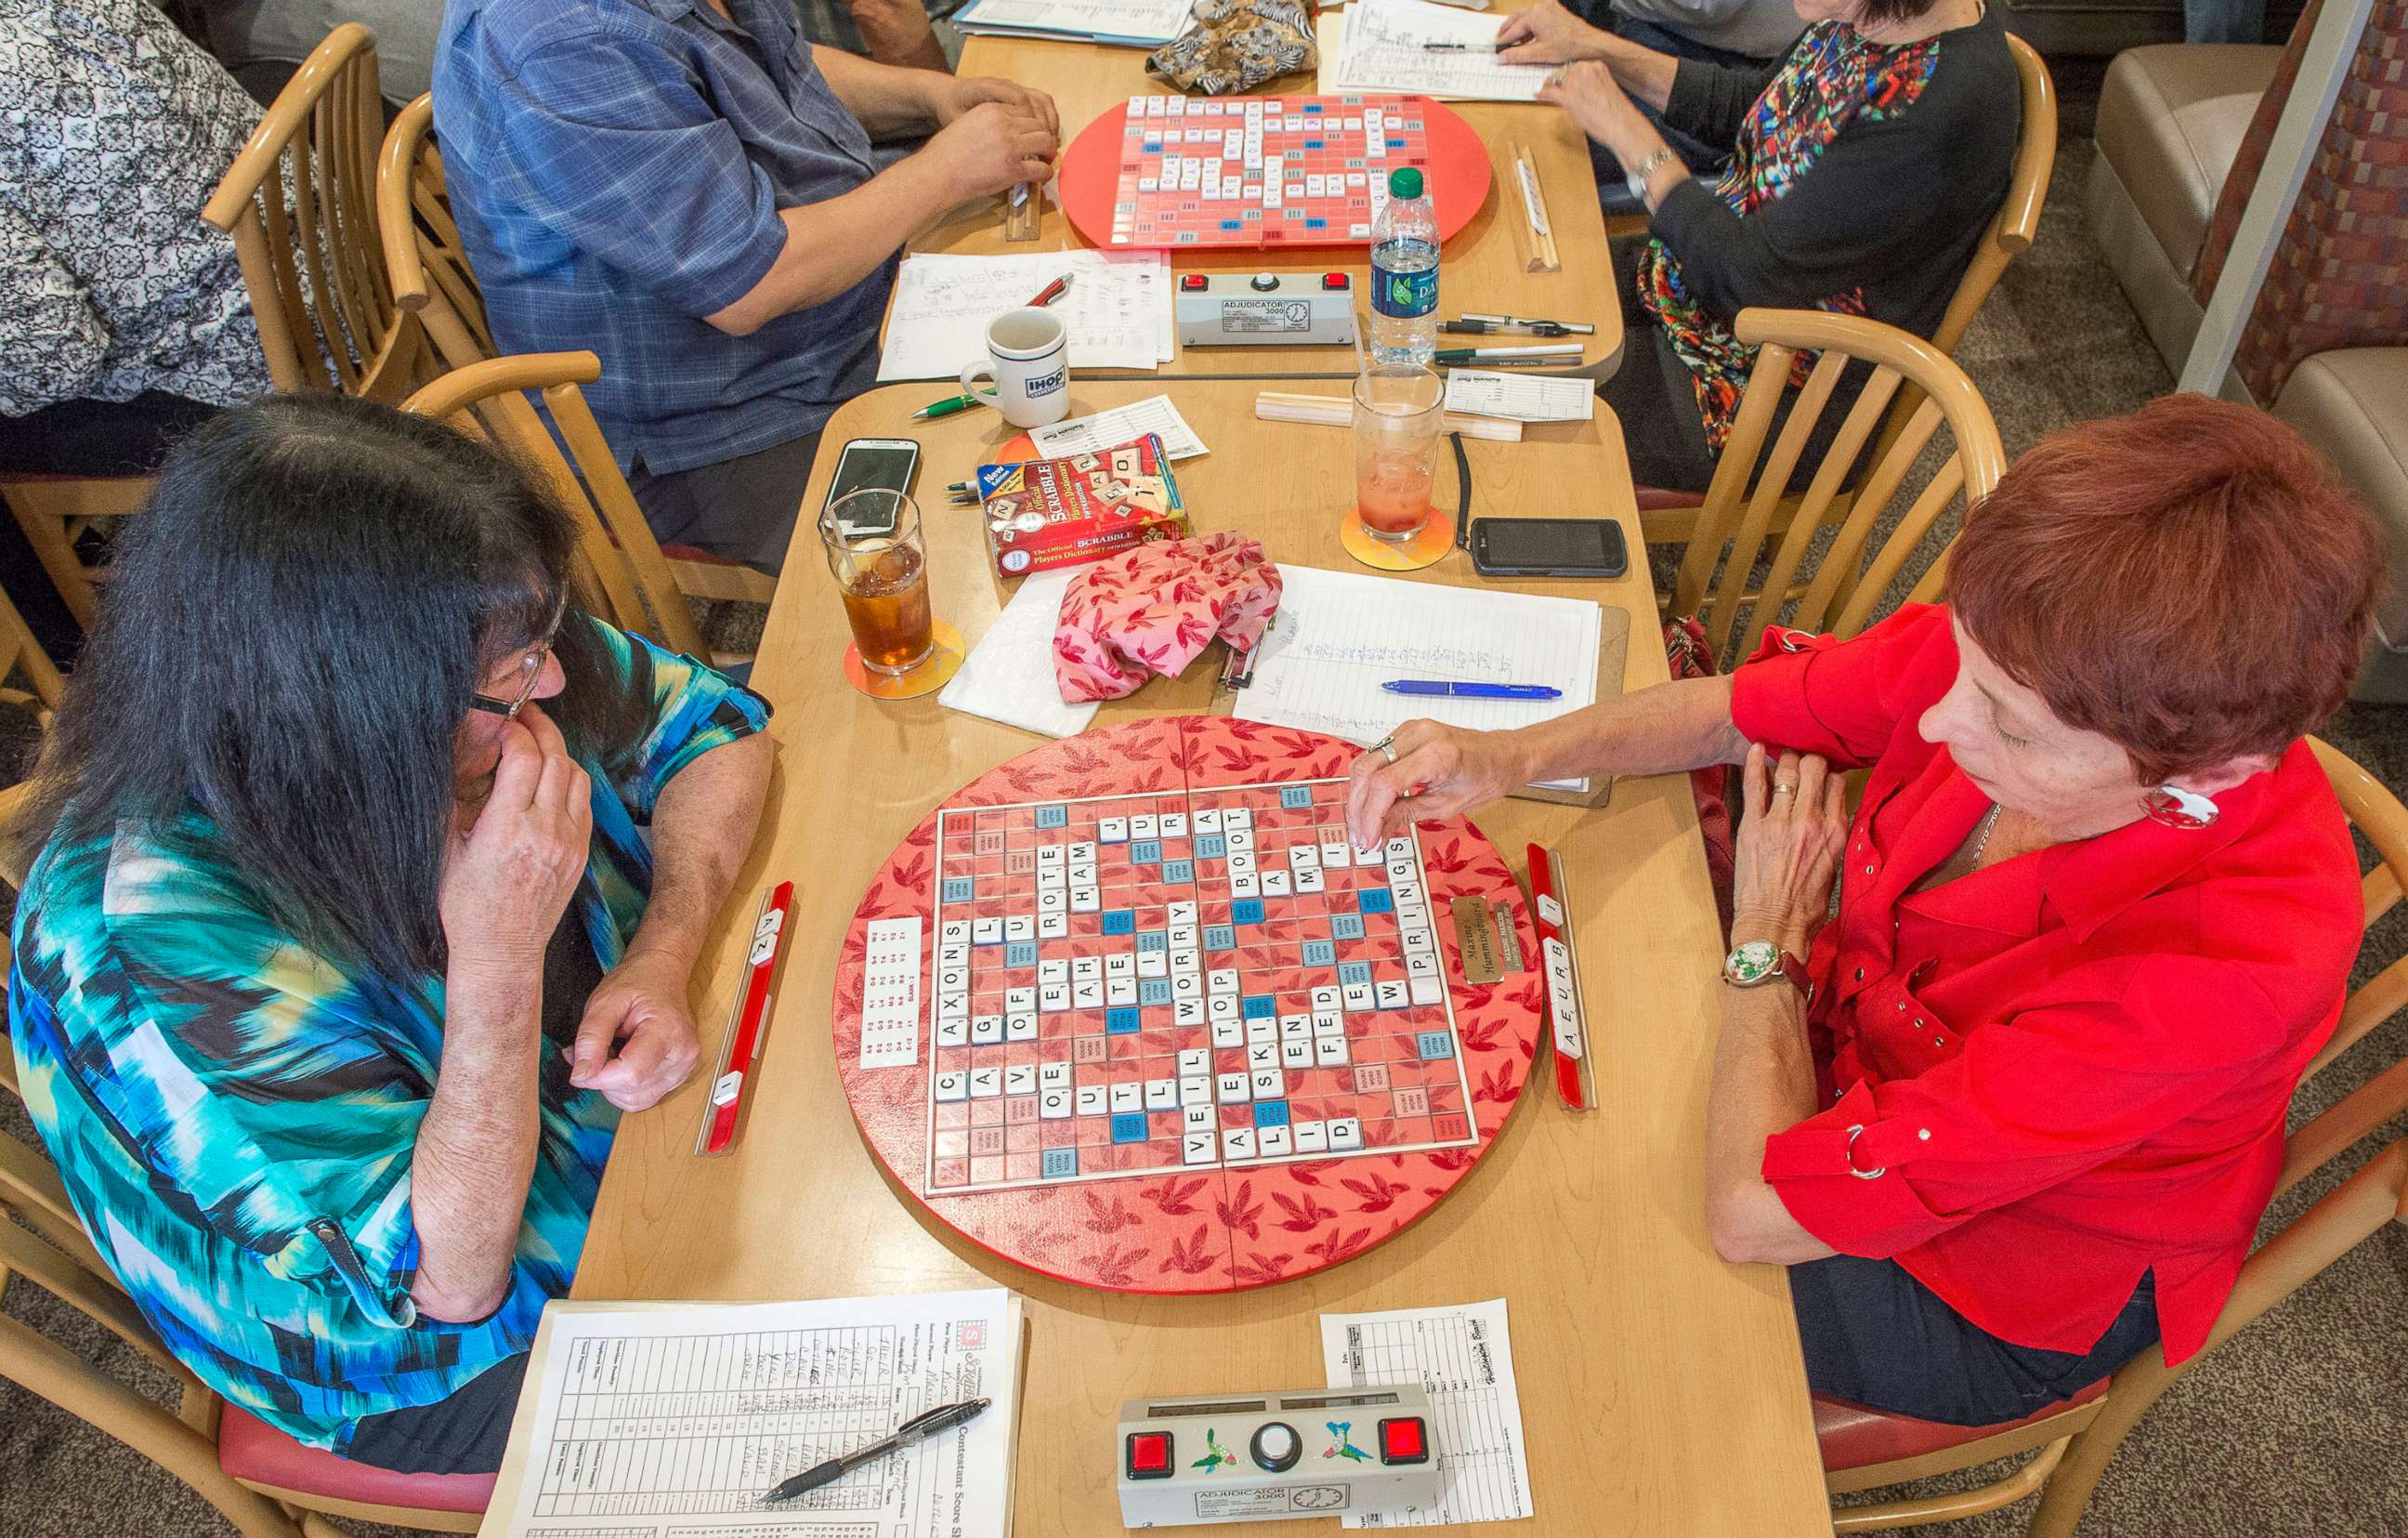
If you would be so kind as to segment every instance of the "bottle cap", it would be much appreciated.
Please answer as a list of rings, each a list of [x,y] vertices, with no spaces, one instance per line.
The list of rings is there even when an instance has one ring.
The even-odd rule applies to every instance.
[[[1391,171],[1389,179],[1389,190],[1392,195],[1403,198],[1414,198],[1423,195],[1424,186],[1422,172],[1417,167],[1400,167]]]

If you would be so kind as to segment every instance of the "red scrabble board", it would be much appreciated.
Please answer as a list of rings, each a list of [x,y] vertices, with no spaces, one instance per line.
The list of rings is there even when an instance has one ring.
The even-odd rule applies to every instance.
[[[1128,249],[1368,246],[1389,171],[1405,165],[1423,169],[1443,241],[1470,221],[1485,199],[1491,177],[1487,150],[1469,124],[1448,107],[1419,96],[1364,95],[1204,98],[1140,95],[1101,114],[1074,139],[1063,157],[1059,185],[1064,209],[1083,236],[1095,245]]]
[[[1001,1257],[1070,1282],[1139,1292],[1218,1292],[1301,1275],[1360,1254],[1430,1209],[1489,1144],[1519,1094],[1536,1047],[1541,983],[1534,973],[1468,986],[1447,904],[1464,896],[1503,908],[1529,954],[1528,920],[1503,859],[1467,821],[1433,822],[1359,858],[1343,835],[1344,770],[1355,750],[1332,738],[1218,718],[1184,717],[1129,724],[1044,746],[982,777],[933,812],[893,855],[860,904],[840,961],[833,1014],[838,1066],[864,1137],[896,1179],[939,1220]]]

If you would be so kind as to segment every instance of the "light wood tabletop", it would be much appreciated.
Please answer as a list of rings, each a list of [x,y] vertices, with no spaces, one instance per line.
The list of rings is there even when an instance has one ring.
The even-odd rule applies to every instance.
[[[1623,330],[1586,139],[1559,108],[1537,104],[1461,102],[1450,104],[1479,135],[1490,156],[1491,187],[1481,211],[1442,248],[1440,314],[1481,310],[1595,324],[1579,371],[1609,378],[1621,358]],[[1167,93],[1143,71],[1147,50],[1073,42],[976,36],[966,44],[958,73],[999,77],[1048,92],[1057,103],[1065,145],[1099,114],[1133,95]],[[990,254],[1087,248],[1087,241],[1049,197],[1042,199],[1039,237],[1029,243],[1006,241],[1000,198],[959,209],[920,232],[909,244],[912,252]],[[1160,369],[1160,376],[1255,378],[1268,375],[1352,377],[1357,367],[1351,348],[1278,347],[1184,349]],[[1344,270],[1353,276],[1357,295],[1368,295],[1369,262],[1366,249],[1340,247],[1268,254],[1260,251],[1173,252],[1174,271]],[[1543,191],[1561,262],[1556,273],[1527,272],[1524,254],[1525,226],[1513,169],[1515,144],[1527,147]],[[1312,79],[1280,82],[1292,94],[1312,92]]]
[[[1541,1063],[1495,1144],[1431,1215],[1363,1257],[1290,1283],[1215,1297],[1144,1297],[1087,1289],[1039,1277],[959,1240],[886,1180],[853,1128],[830,1046],[831,999],[839,946],[866,884],[893,847],[944,797],[1040,739],[923,700],[884,704],[855,694],[838,676],[848,629],[807,518],[768,622],[752,683],[774,702],[779,763],[764,829],[698,970],[697,1015],[709,1061],[728,1010],[760,891],[782,878],[799,883],[771,1031],[736,1152],[722,1159],[694,1157],[704,1076],[621,1128],[574,1289],[581,1300],[767,1300],[1011,1286],[1030,1300],[1015,1532],[1094,1538],[1121,1530],[1113,1485],[1116,1409],[1125,1397],[1296,1387],[1321,1381],[1320,1314],[1508,1299],[1537,1520],[1479,1530],[1503,1533],[1760,1538],[1830,1531],[1791,1308],[1780,1269],[1722,1263],[1703,1231],[1701,1153],[1720,941],[1685,778],[1624,781],[1596,812],[1509,799],[1474,815],[1517,871],[1528,840],[1563,850],[1604,1111],[1567,1112]],[[1198,532],[1242,529],[1284,561],[1356,571],[1337,539],[1353,491],[1345,429],[1254,422],[1252,383],[1198,381],[1181,387],[1180,407],[1212,453],[1177,467]],[[915,430],[936,613],[975,642],[1009,595],[989,566],[976,511],[945,506],[941,486],[967,474],[1006,431],[988,411],[908,424],[926,387],[903,384],[856,398],[832,420],[824,442]],[[1467,442],[1480,510],[1612,515],[1641,549],[1618,426],[1601,405],[1595,423],[1536,427],[1522,443]],[[1626,689],[1667,676],[1643,572],[1616,582],[1509,584],[1624,606],[1634,620]],[[1102,708],[1097,726],[1158,714],[1222,711],[1215,649],[1185,673]],[[1147,381],[1073,380],[1074,412],[1142,399]],[[1457,553],[1407,581],[1475,582]],[[1214,1529],[1265,1538],[1306,1531],[1283,1522]],[[804,506],[818,508],[835,455],[824,452]]]

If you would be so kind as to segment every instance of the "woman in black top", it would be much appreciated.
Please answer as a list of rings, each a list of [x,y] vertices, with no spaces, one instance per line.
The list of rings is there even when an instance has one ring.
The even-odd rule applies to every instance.
[[[1806,30],[1785,57],[1758,72],[1673,59],[1584,24],[1553,0],[1508,17],[1498,34],[1501,62],[1563,62],[1540,96],[1559,105],[1619,164],[1652,213],[1649,237],[1617,244],[1613,260],[1628,336],[1623,367],[1599,391],[1621,419],[1637,482],[1694,493],[1707,486],[1754,360],[1729,325],[1746,307],[1813,308],[1867,316],[1927,337],[1935,329],[2008,185],[2019,128],[2020,84],[1999,17],[1979,0],[1795,0]],[[1666,143],[1649,109],[1672,127],[1733,151],[1729,167],[1709,190]],[[1816,439],[1826,444],[1844,414],[1845,397],[1826,412]]]

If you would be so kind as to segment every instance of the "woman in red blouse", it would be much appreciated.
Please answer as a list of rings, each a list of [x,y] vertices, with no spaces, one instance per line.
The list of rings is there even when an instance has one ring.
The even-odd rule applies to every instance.
[[[2344,814],[2303,739],[2343,703],[2368,639],[2383,537],[2301,438],[2262,412],[2189,395],[2058,433],[2026,454],[1970,518],[1950,556],[1945,605],[1908,607],[1849,643],[1778,629],[1733,676],[1668,683],[1522,731],[1481,735],[1415,721],[1355,764],[1349,820],[1358,840],[1469,809],[1532,780],[1745,764],[1732,932],[1707,1132],[1709,1229],[1727,1258],[1787,1263],[1813,1387],[1883,1410],[1975,1426],[2017,1418],[2089,1384],[2160,1338],[2173,1362],[2199,1351],[2230,1289],[2277,1175],[2289,1096],[2336,1021],[2363,922],[2358,863]],[[1870,769],[1852,815],[1840,771]]]

